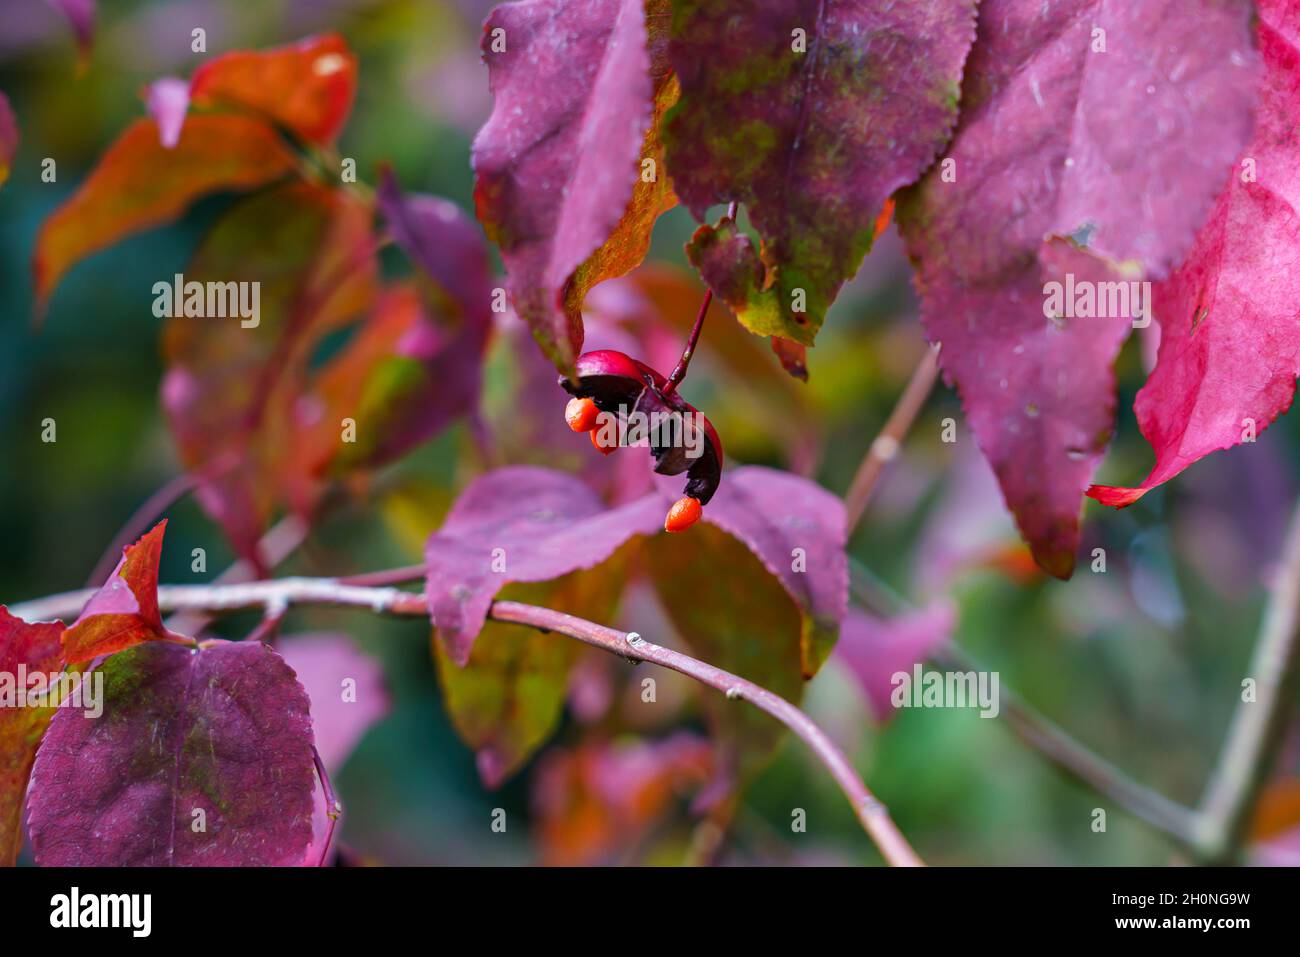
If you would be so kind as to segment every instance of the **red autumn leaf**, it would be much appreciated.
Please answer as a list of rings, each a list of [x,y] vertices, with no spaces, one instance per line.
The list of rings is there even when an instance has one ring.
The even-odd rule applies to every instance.
[[[946,158],[900,201],[898,221],[914,261],[928,336],[943,347],[940,358],[947,379],[958,387],[976,440],[992,464],[1021,531],[1042,567],[1062,579],[1073,572],[1082,495],[1113,428],[1115,394],[1111,367],[1133,315],[1070,319],[1048,314],[1046,283],[1074,278],[1093,284],[1163,274],[1185,251],[1234,157],[1248,135],[1257,80],[1247,0],[1112,4],[1091,0],[1045,4],[1037,0],[986,0],[980,5],[979,34],[965,72],[961,120]],[[1105,260],[1130,261],[1123,272],[1109,268]]]
[[[242,199],[217,222],[189,263],[183,278],[189,283],[259,283],[257,318],[196,318],[175,301],[163,333],[167,370],[162,387],[162,403],[186,468],[199,478],[198,501],[221,525],[241,556],[254,557],[257,542],[276,506],[290,504],[304,513],[313,509],[318,490],[311,476],[299,470],[300,399],[306,385],[309,361],[322,336],[360,314],[371,303],[376,270],[370,205],[345,192],[298,181]],[[339,422],[334,422],[334,438],[340,440]]]
[[[236,106],[270,120],[309,142],[327,144],[336,140],[349,115],[355,95],[358,67],[356,58],[341,35],[327,34],[269,50],[229,52],[198,67],[190,83],[190,100],[194,106]]]
[[[1245,149],[1239,173],[1234,172],[1185,263],[1154,290],[1154,309],[1161,331],[1157,363],[1135,404],[1140,429],[1155,451],[1156,463],[1138,488],[1092,485],[1087,494],[1107,505],[1125,507],[1209,453],[1251,440],[1291,406],[1300,362],[1300,290],[1291,255],[1300,239],[1300,152],[1294,136],[1300,69],[1295,50],[1300,37],[1300,5],[1291,0],[1265,0],[1259,7],[1259,41],[1264,63],[1264,82],[1253,140]]]
[[[962,66],[975,35],[975,0],[887,4],[866,0],[828,4],[813,0],[749,0],[733,3],[695,2],[677,3],[669,54],[682,86],[681,102],[667,120],[668,162],[678,194],[702,222],[710,205],[742,201],[763,242],[761,255],[733,224],[700,227],[687,250],[692,262],[750,330],[810,346],[843,282],[857,271],[874,238],[874,224],[890,194],[917,179],[943,147],[956,120]],[[783,346],[782,360],[796,373],[802,366],[792,348]]]
[[[122,558],[108,580],[88,602],[77,620],[63,635],[66,662],[73,664],[104,655],[111,655],[140,643],[169,637],[160,615],[157,595],[159,562],[167,523],[164,519],[138,541],[124,549]]]
[[[431,535],[426,546],[427,596],[432,620],[451,659],[460,666],[466,664],[495,594],[509,582],[542,582],[600,564],[632,536],[653,534],[662,527],[664,501],[656,494],[607,510],[594,492],[577,478],[529,465],[496,469],[474,481],[461,494],[442,527]]]
[[[514,307],[529,324],[544,351],[561,370],[569,371],[584,342],[580,314],[565,305],[567,287],[580,267],[605,245],[622,221],[632,199],[640,168],[640,152],[651,121],[654,88],[642,0],[528,0],[497,6],[485,25],[483,49],[494,97],[493,113],[473,143],[476,211],[490,238],[500,246]]]
[[[92,722],[76,710],[59,709],[37,753],[28,803],[28,819],[34,853],[41,866],[280,866],[300,863],[312,837],[313,755],[309,701],[293,672],[275,652],[259,642],[210,641],[196,647],[154,642],[112,657],[103,664],[103,715]]]
[[[37,238],[33,272],[38,309],[42,311],[59,280],[68,269],[83,258],[141,230],[161,225],[179,216],[196,199],[213,191],[250,189],[284,176],[294,168],[294,158],[269,126],[255,120],[228,114],[189,117],[174,149],[162,146],[157,125],[152,119],[138,120],[113,144],[78,191],[45,221]]]
[[[8,179],[12,163],[17,151],[19,139],[19,133],[16,118],[7,98],[0,91],[0,186]]]
[[[16,697],[19,692],[26,693],[28,686],[23,676],[38,673],[47,675],[63,669],[62,636],[65,628],[61,622],[28,623],[10,614],[4,606],[0,606],[0,866],[11,866],[15,863],[22,841],[21,821],[23,802],[37,747],[54,712],[52,707],[19,706]]]

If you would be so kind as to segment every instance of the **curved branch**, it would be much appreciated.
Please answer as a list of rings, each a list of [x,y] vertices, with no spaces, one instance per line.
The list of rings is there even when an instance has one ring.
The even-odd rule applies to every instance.
[[[730,700],[745,700],[782,723],[807,744],[817,759],[826,767],[852,805],[861,824],[889,864],[899,866],[920,866],[924,864],[897,828],[884,805],[870,793],[841,750],[801,709],[757,684],[679,652],[648,642],[635,633],[627,633],[550,609],[509,601],[497,601],[490,607],[490,619],[524,625],[563,635],[635,661],[646,661],[677,671],[723,693]],[[159,607],[165,611],[193,611],[207,614],[252,609],[279,611],[292,605],[326,605],[368,608],[378,614],[424,618],[429,613],[424,595],[390,587],[371,587],[347,584],[336,579],[291,578],[226,585],[175,585],[158,587]],[[89,589],[57,595],[14,606],[9,612],[27,620],[76,617],[95,590]]]
[[[786,700],[754,683],[682,653],[648,642],[636,633],[626,633],[553,610],[509,601],[496,601],[488,614],[495,620],[520,624],[562,633],[595,647],[639,661],[647,661],[681,673],[721,692],[730,700],[746,700],[785,725],[805,742],[817,758],[829,771],[853,807],[860,822],[887,861],[894,866],[922,866],[922,862],[893,822],[885,805],[871,794],[841,751],[805,713]]]

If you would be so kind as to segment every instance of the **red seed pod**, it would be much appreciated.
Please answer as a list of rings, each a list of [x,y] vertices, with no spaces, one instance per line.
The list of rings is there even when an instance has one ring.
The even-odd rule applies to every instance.
[[[674,533],[683,531],[693,525],[700,519],[702,512],[702,507],[699,500],[690,496],[686,496],[675,502],[668,512],[665,521],[664,527],[667,532]]]
[[[599,409],[591,398],[573,398],[568,403],[565,410],[565,418],[570,429],[575,432],[590,432],[595,427]]]
[[[637,438],[649,446],[657,473],[667,475],[687,474],[686,496],[705,506],[715,492],[720,481],[723,458],[722,444],[715,430],[706,418],[674,391],[664,392],[668,382],[663,375],[647,365],[615,350],[594,350],[577,358],[575,379],[560,378],[560,385],[576,398],[590,398],[601,412],[616,416],[637,414],[645,421],[667,423],[666,427]],[[613,448],[602,448],[596,437],[599,427],[592,433],[594,445],[607,455]]]

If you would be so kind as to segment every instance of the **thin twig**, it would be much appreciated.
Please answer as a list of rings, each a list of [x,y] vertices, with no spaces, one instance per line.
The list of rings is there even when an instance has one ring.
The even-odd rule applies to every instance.
[[[1027,703],[1002,681],[999,686],[1000,713],[1005,716],[1011,730],[1027,745],[1063,773],[1113,801],[1122,809],[1188,847],[1194,846],[1197,818],[1195,811],[1136,781],[1115,765],[1093,752]],[[856,559],[850,559],[852,593],[855,600],[877,613],[887,617],[899,614],[911,608],[911,604]],[[959,671],[986,671],[973,661],[953,642],[949,641],[928,656],[931,662],[940,669]]]
[[[871,794],[841,751],[807,715],[791,703],[752,682],[681,653],[646,641],[637,636],[550,609],[500,600],[492,605],[488,616],[501,622],[510,622],[562,634],[629,659],[654,663],[688,676],[723,693],[730,700],[743,699],[783,723],[809,746],[846,795],[864,828],[890,865],[917,866],[923,863],[895,825],[885,806]],[[229,585],[171,585],[158,588],[159,608],[168,611],[199,610],[207,614],[259,608],[279,608],[304,604],[366,607],[379,614],[424,617],[429,613],[424,595],[398,589],[349,585],[335,579],[290,578]],[[94,591],[84,590],[23,603],[9,610],[28,621],[76,615]]]
[[[705,319],[713,298],[712,288],[706,286],[706,290],[682,355],[669,376],[662,391],[664,395],[671,395],[686,375],[689,364],[694,354]],[[733,201],[729,205],[725,219],[735,222],[738,208],[737,202]]]
[[[1197,836],[1197,849],[1202,857],[1215,863],[1234,859],[1245,837],[1257,802],[1269,779],[1293,709],[1300,675],[1300,505],[1291,520],[1285,547],[1248,672],[1256,685],[1253,700],[1241,697],[1200,806],[1200,829]]]
[[[170,479],[147,498],[128,518],[94,567],[87,581],[88,585],[99,586],[111,575],[122,555],[123,550],[141,537],[147,529],[171,507],[192,491],[197,486],[197,479],[186,473]]]
[[[871,794],[840,750],[806,714],[789,702],[752,682],[681,653],[649,642],[636,635],[592,623],[554,610],[508,601],[496,601],[489,616],[498,621],[507,621],[561,633],[615,654],[660,665],[688,676],[723,693],[730,700],[744,699],[784,724],[803,740],[832,775],[854,809],[861,823],[887,861],[894,866],[919,866],[923,863],[897,828],[884,805]]]
[[[1014,732],[1032,748],[1069,776],[1114,802],[1121,808],[1185,846],[1191,846],[1195,840],[1196,815],[1194,811],[1135,781],[1119,768],[1087,749],[1057,725],[1027,704],[1002,682],[999,687],[999,708]],[[939,669],[967,672],[983,670],[977,662],[973,662],[954,644],[950,642],[928,656]]]
[[[321,856],[316,866],[320,867],[325,865],[338,821],[342,814],[343,809],[333,789],[329,775],[314,743],[312,749],[314,765],[322,787],[322,795],[328,820],[327,830],[321,851]]]
[[[309,531],[309,524],[298,516],[292,514],[282,519],[263,535],[258,544],[258,552],[269,567],[274,567],[282,562],[302,544]],[[198,636],[210,623],[212,618],[197,611],[190,611],[174,616],[166,622],[168,629],[176,633]],[[225,585],[249,581],[256,577],[256,571],[252,564],[240,558],[217,577],[213,583]]]
[[[903,392],[882,429],[866,452],[845,496],[848,529],[851,536],[862,517],[884,468],[898,454],[902,443],[924,405],[938,377],[938,348],[927,347]]]

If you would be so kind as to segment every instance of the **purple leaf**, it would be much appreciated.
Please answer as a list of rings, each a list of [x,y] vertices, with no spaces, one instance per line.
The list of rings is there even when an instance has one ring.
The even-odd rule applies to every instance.
[[[323,762],[331,774],[338,771],[369,728],[389,713],[389,696],[382,669],[375,659],[359,651],[350,637],[339,634],[297,634],[277,640],[277,650],[295,673],[309,698],[315,744]]]
[[[432,620],[451,659],[465,666],[494,595],[509,582],[541,582],[600,564],[632,536],[655,534],[662,526],[664,501],[656,494],[607,510],[593,491],[577,478],[539,467],[515,466],[496,470],[474,481],[460,496],[441,529],[431,535],[426,546],[427,594]]]
[[[965,70],[961,120],[947,156],[899,203],[898,222],[917,267],[923,321],[932,342],[941,343],[945,377],[959,389],[975,438],[995,469],[1009,507],[1040,565],[1062,579],[1072,574],[1078,544],[1080,501],[1113,427],[1115,395],[1111,366],[1136,310],[1108,310],[1109,318],[1049,318],[1048,282],[1133,280],[1165,272],[1185,252],[1250,129],[1257,74],[1248,0],[1205,0],[1124,4],[1098,0],[984,0],[978,37]],[[1109,269],[1107,258],[1126,267]]]
[[[805,678],[815,674],[834,646],[848,603],[847,528],[842,500],[811,481],[789,473],[758,466],[744,466],[728,471],[718,493],[701,517],[742,541],[780,582],[803,613],[801,656]]]
[[[1296,204],[1300,183],[1297,178],[1296,115],[1300,68],[1296,54],[1298,8],[1294,2],[1266,0],[1260,4],[1259,33],[1265,64],[1265,81],[1255,134],[1233,176],[1220,179],[1221,195],[1190,256],[1173,275],[1155,287],[1155,312],[1160,324],[1158,361],[1134,405],[1141,431],[1153,447],[1157,461],[1148,477],[1137,487],[1094,486],[1088,494],[1106,504],[1124,507],[1210,453],[1249,441],[1292,406],[1300,347],[1294,250],[1300,230]]]
[[[390,169],[381,170],[376,200],[394,239],[416,266],[435,283],[447,301],[445,305],[460,319],[463,325],[476,331],[480,338],[485,337],[491,324],[492,273],[486,245],[481,231],[455,204],[439,197],[403,193]]]
[[[28,804],[29,829],[37,862],[43,866],[290,865],[301,863],[311,838],[314,771],[308,698],[284,660],[263,644],[213,641],[196,648],[154,641],[114,656],[103,663],[103,715],[90,720],[79,710],[59,709],[37,754]]]
[[[172,149],[178,144],[190,101],[190,86],[188,81],[173,77],[163,77],[148,86],[146,96],[146,107],[149,115],[153,117],[158,127],[160,144],[168,149]]]
[[[526,0],[497,6],[485,25],[482,45],[494,98],[493,114],[473,142],[476,211],[490,238],[500,246],[514,306],[552,361],[566,372],[583,347],[581,315],[565,307],[565,290],[578,268],[611,237],[633,197],[643,140],[651,121],[654,88],[642,0]]]
[[[900,671],[911,675],[913,667],[951,636],[955,623],[955,612],[950,606],[941,603],[883,620],[856,609],[850,610],[845,619],[835,654],[857,678],[877,719],[883,723],[895,712],[890,697],[894,689],[893,676]]]
[[[963,62],[975,36],[975,1],[882,3],[877,0],[737,0],[727,3],[692,0],[675,3],[669,54],[682,86],[681,102],[668,118],[665,134],[670,172],[679,197],[702,222],[710,205],[742,201],[763,242],[761,253],[730,223],[701,227],[687,249],[692,261],[750,331],[811,344],[843,282],[855,274],[874,239],[876,220],[890,194],[919,178],[945,144],[955,122]],[[802,368],[793,349],[784,346],[783,360],[796,371]]]
[[[17,151],[19,140],[19,133],[16,118],[6,96],[0,91],[0,186],[8,179],[12,163]]]

